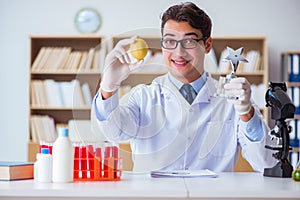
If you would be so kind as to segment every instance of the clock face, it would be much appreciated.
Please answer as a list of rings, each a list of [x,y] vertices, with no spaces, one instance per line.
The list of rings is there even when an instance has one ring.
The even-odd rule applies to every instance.
[[[101,19],[99,14],[95,9],[89,8],[85,8],[78,11],[75,17],[75,25],[78,31],[82,33],[93,33],[99,30],[99,29],[101,25]]]

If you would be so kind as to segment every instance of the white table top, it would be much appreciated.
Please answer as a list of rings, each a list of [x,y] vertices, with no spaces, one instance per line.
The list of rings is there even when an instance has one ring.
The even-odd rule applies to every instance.
[[[149,199],[153,198],[158,199],[187,199],[191,198],[196,199],[205,199],[209,198],[216,199],[229,199],[236,198],[240,199],[244,198],[255,199],[270,199],[274,198],[283,199],[300,199],[300,182],[296,182],[289,178],[275,178],[265,177],[260,173],[219,173],[217,178],[152,178],[147,174],[140,174],[124,173],[120,181],[100,181],[90,182],[84,181],[65,184],[49,183],[39,183],[32,180],[14,181],[4,181],[0,182],[0,199],[5,199],[9,198],[18,199],[27,198],[31,199],[35,197],[39,199],[48,199],[53,198],[58,199],[62,199],[67,197],[81,199],[93,198],[106,199]]]
[[[282,178],[266,177],[259,173],[236,173],[220,173],[217,178],[209,178],[203,179],[199,178],[185,179],[186,185],[189,193],[189,197],[194,198],[225,198],[225,197],[230,199],[235,198],[241,199],[242,198],[248,198],[257,199],[270,198],[289,199],[287,198],[296,199],[300,199],[300,182],[293,181],[292,178]]]

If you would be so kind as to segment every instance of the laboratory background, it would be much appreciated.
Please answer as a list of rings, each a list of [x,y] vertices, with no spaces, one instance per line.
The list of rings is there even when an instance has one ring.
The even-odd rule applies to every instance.
[[[106,36],[124,33],[139,29],[158,29],[160,25],[160,14],[171,5],[176,4],[183,1],[171,0],[89,0],[0,0],[0,65],[1,69],[0,80],[0,160],[15,161],[27,161],[29,132],[29,86],[30,78],[30,35],[80,35],[74,24],[74,17],[79,10],[85,7],[95,8],[101,16],[101,27],[95,34]],[[300,0],[197,0],[193,2],[205,10],[209,15],[213,22],[212,36],[265,36],[267,40],[269,71],[269,81],[282,81],[281,53],[285,51],[300,51]]]

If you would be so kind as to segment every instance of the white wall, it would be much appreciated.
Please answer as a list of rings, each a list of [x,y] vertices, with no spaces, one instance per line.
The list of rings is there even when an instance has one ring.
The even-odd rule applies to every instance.
[[[159,14],[170,5],[182,1],[168,0],[144,1],[138,0],[34,0],[0,0],[0,114],[0,160],[27,160],[29,101],[29,35],[44,34],[77,34],[73,24],[75,14],[80,8],[88,6],[96,8],[102,14],[103,24],[98,34],[109,35],[147,27],[158,28],[160,24]],[[268,41],[270,72],[270,81],[280,81],[280,52],[287,50],[300,50],[300,0],[294,0],[201,0],[194,2],[206,10],[213,20],[213,35],[265,35]]]

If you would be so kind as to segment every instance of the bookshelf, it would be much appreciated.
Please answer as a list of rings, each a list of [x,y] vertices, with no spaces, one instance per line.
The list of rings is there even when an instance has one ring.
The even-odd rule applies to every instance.
[[[29,37],[30,43],[30,61],[29,66],[30,70],[30,90],[29,128],[28,161],[35,161],[35,155],[39,150],[39,141],[43,140],[47,142],[53,142],[54,137],[50,138],[45,136],[45,132],[39,124],[45,125],[45,121],[32,122],[35,116],[39,121],[42,116],[50,116],[50,122],[55,128],[59,125],[67,125],[69,120],[74,119],[86,120],[90,119],[90,105],[91,98],[95,93],[97,89],[100,77],[101,56],[106,52],[103,44],[105,40],[103,36],[93,35],[76,36],[46,35],[35,35]],[[54,101],[54,97],[59,97]]]
[[[293,149],[290,153],[290,158],[291,164],[295,167],[297,162],[299,162],[300,158],[300,103],[299,105],[300,97],[300,76],[299,72],[300,68],[300,51],[284,51],[286,52],[282,52],[281,56],[282,74],[282,80],[287,83],[288,90],[288,94],[293,102],[296,108],[295,112],[294,119],[288,119],[289,121],[289,125],[292,126],[292,130],[290,134],[290,145]]]
[[[255,69],[249,72],[240,70],[243,68],[243,63],[240,63],[237,72],[237,77],[245,77],[252,85],[257,86],[261,84],[260,91],[263,87],[263,95],[259,94],[258,97],[256,95],[257,102],[264,117],[265,122],[268,123],[268,109],[264,106],[265,102],[264,97],[268,87],[268,83],[269,79],[268,74],[269,69],[268,68],[268,56],[267,41],[266,37],[262,36],[217,36],[213,38],[213,47],[217,61],[221,60],[222,52],[228,46],[233,49],[237,49],[243,46],[243,55],[251,51],[255,51],[259,53],[259,60]],[[219,72],[211,74],[216,78],[220,76],[224,76],[227,74],[223,72]],[[252,97],[254,98],[255,91],[252,90]],[[251,62],[250,58],[247,60]]]

